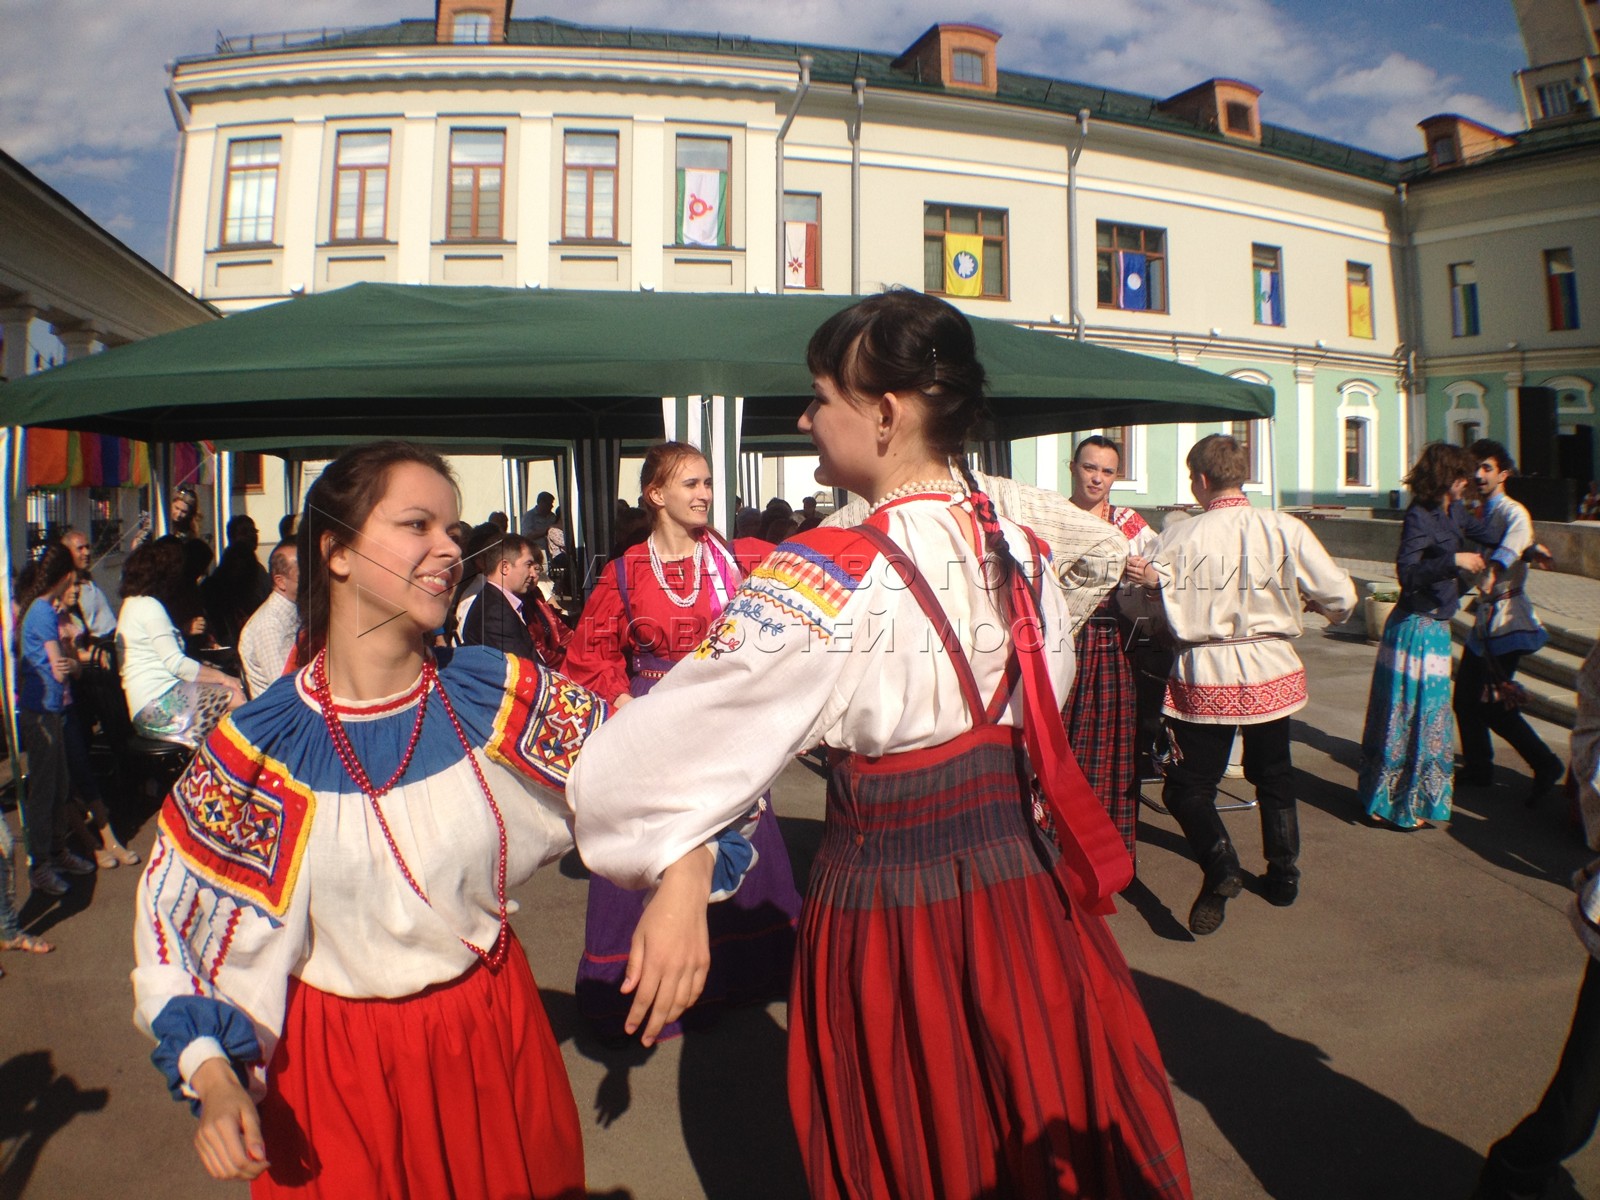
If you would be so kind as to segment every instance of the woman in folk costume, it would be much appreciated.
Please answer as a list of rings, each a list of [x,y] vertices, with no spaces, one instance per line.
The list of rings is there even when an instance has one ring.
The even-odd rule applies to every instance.
[[[153,1056],[174,1094],[198,1108],[197,1152],[213,1177],[252,1180],[255,1197],[583,1197],[581,1129],[563,1063],[521,946],[509,927],[507,891],[569,848],[571,811],[563,791],[573,757],[607,710],[597,697],[533,663],[474,646],[432,656],[432,632],[444,622],[460,554],[445,530],[457,518],[458,492],[443,459],[403,442],[355,447],[330,465],[308,494],[298,547],[308,664],[223,721],[169,797],[139,894],[135,933],[137,1022],[160,1042]],[[630,968],[638,1018],[650,1007],[650,1033],[692,1001],[707,962],[699,903],[740,855],[692,853],[669,869],[641,925],[641,956]],[[686,887],[698,898],[689,922],[679,916],[675,893]]]
[[[858,529],[817,528],[780,546],[750,574],[714,637],[597,735],[571,779],[580,849],[592,867],[648,886],[666,862],[747,807],[799,751],[824,744],[832,765],[824,833],[805,902],[789,1017],[789,1099],[814,1197],[1189,1197],[1185,1160],[1161,1058],[1127,968],[1102,916],[1131,869],[1115,830],[1067,751],[1059,707],[1073,680],[1072,648],[1063,593],[1041,583],[1049,555],[1022,527],[999,519],[960,466],[963,441],[981,407],[984,376],[968,321],[944,301],[899,290],[869,298],[827,320],[807,350],[816,397],[800,422],[820,454],[819,481],[865,495],[872,514]],[[1035,771],[1062,835],[1059,849],[1034,822]],[[649,762],[653,789],[677,800],[676,811],[640,802],[634,763]],[[700,751],[705,728],[737,728],[742,736],[715,756]]]
[[[1109,813],[1131,858],[1136,861],[1136,826],[1139,797],[1136,782],[1137,693],[1125,635],[1116,607],[1117,591],[1111,591],[1076,635],[1077,681],[1063,711],[1069,745],[1080,751],[1086,778]],[[1109,438],[1094,434],[1077,445],[1071,465],[1073,504],[1114,526],[1130,543],[1125,572],[1138,572],[1157,541],[1155,534],[1134,509],[1110,504],[1110,490],[1120,470],[1120,447]]]
[[[1450,818],[1453,798],[1455,729],[1452,708],[1450,622],[1459,604],[1462,574],[1482,572],[1484,557],[1468,548],[1468,537],[1482,531],[1459,504],[1479,464],[1464,448],[1437,441],[1426,446],[1404,481],[1414,497],[1404,516],[1396,567],[1401,597],[1384,626],[1369,696],[1361,748],[1358,793],[1368,817],[1405,830]]]
[[[671,667],[718,633],[719,619],[747,573],[772,547],[756,539],[738,539],[730,548],[708,525],[713,493],[708,462],[697,448],[678,441],[652,446],[640,471],[640,491],[652,520],[650,536],[620,555],[601,573],[571,642],[562,671],[618,708],[651,691]],[[755,802],[762,814],[751,837],[758,857],[736,895],[710,913],[711,970],[699,1005],[768,1001],[788,994],[800,902],[786,848],[766,795]],[[645,896],[595,876],[589,884],[585,950],[577,972],[576,993],[579,1008],[603,1036],[621,1036],[628,1004],[618,991]],[[696,742],[708,757],[746,736],[741,721],[703,728]],[[662,1032],[668,1038],[682,1032],[676,1023]],[[713,731],[723,740],[707,743],[706,732]]]

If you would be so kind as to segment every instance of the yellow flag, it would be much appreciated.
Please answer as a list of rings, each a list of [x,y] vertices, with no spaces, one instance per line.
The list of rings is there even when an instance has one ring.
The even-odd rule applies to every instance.
[[[1350,283],[1349,288],[1349,317],[1350,335],[1355,337],[1374,338],[1372,310],[1372,294],[1370,285]]]
[[[982,263],[983,241],[982,235],[945,233],[944,238],[944,291],[948,296],[977,297],[983,295]]]

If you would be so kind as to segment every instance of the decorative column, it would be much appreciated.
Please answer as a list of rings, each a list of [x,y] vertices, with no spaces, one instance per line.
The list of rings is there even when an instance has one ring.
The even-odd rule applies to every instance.
[[[67,362],[74,362],[104,349],[104,339],[100,331],[86,325],[52,325],[52,333],[62,342],[65,349]]]
[[[1506,426],[1502,440],[1514,460],[1520,461],[1521,456],[1520,439],[1520,389],[1525,383],[1525,375],[1520,369],[1505,373],[1505,416]]]
[[[7,380],[20,379],[29,373],[28,366],[29,329],[38,312],[36,308],[26,303],[26,296],[9,308],[0,309],[0,334],[3,338],[3,358],[0,362],[0,374]]]
[[[1296,481],[1297,504],[1308,505],[1313,502],[1315,461],[1314,448],[1316,437],[1315,395],[1314,386],[1316,374],[1315,368],[1296,364],[1293,374],[1296,391],[1296,428],[1297,448]]]

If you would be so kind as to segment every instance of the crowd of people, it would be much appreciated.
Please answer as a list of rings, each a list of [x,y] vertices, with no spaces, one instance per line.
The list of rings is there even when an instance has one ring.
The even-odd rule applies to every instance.
[[[1099,435],[1074,447],[1069,496],[970,471],[963,447],[982,411],[985,377],[966,318],[945,302],[898,289],[857,302],[818,328],[807,351],[815,395],[799,426],[817,445],[819,484],[857,497],[828,516],[813,496],[738,509],[732,541],[710,527],[714,483],[700,450],[669,441],[645,456],[637,507],[619,501],[614,550],[579,614],[548,581],[571,565],[556,497],[468,526],[448,464],[405,442],[354,447],[325,469],[263,563],[254,522],[234,517],[214,569],[192,489],[173,493],[166,536],[142,541],[126,558],[118,608],[92,583],[88,538],[71,530],[18,580],[18,705],[29,766],[25,827],[32,888],[61,895],[74,877],[140,860],[118,840],[91,766],[86,731],[180,743],[196,757],[165,800],[137,903],[135,1005],[172,1095],[194,1106],[200,1160],[215,1177],[252,1180],[254,1196],[585,1195],[581,1133],[558,1047],[508,915],[507,891],[575,845],[592,875],[576,999],[597,1034],[652,1044],[735,1003],[789,999],[789,1104],[813,1195],[1189,1197],[1192,1190],[1161,1053],[1105,916],[1136,876],[1141,783],[1155,771],[1201,876],[1187,924],[1197,937],[1217,932],[1246,875],[1215,802],[1236,739],[1259,812],[1266,901],[1294,905],[1302,877],[1289,719],[1308,703],[1307,675],[1293,647],[1309,611],[1343,623],[1356,608],[1356,589],[1304,522],[1249,502],[1247,450],[1226,434],[1202,438],[1185,462],[1199,511],[1155,529],[1112,499],[1122,447]],[[1503,445],[1428,446],[1413,469],[1397,567],[1401,602],[1383,630],[1363,740],[1359,798],[1375,823],[1406,829],[1449,818],[1452,787],[1491,785],[1495,735],[1528,761],[1536,803],[1566,770],[1517,711],[1516,667],[1544,638],[1525,589],[1528,567],[1548,561],[1506,485],[1516,468]],[[816,755],[829,778],[823,837],[805,894],[797,887],[768,789],[796,756]],[[1519,1130],[1492,1154],[1483,1188],[1530,1179],[1566,1148],[1587,1109],[1570,1097],[1600,1075],[1576,1018],[1554,1141]],[[50,951],[17,924],[8,874],[19,849],[0,844],[0,949]],[[1477,618],[1452,692],[1448,620],[1474,590]],[[1600,1023],[1600,977],[1590,972],[1578,1018]]]

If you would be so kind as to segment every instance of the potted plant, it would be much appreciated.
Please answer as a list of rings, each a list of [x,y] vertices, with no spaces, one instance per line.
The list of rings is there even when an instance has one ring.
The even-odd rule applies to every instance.
[[[1374,590],[1365,600],[1364,612],[1368,641],[1381,641],[1384,626],[1397,604],[1401,594],[1396,589]]]

